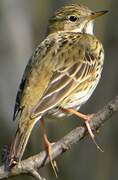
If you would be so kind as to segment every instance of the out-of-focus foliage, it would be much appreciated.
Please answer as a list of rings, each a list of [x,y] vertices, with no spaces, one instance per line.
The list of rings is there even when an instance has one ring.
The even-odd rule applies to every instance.
[[[0,123],[0,152],[1,154],[3,144],[9,144],[16,130],[17,122],[13,123],[12,120],[12,116],[16,93],[21,79],[22,74],[30,56],[37,45],[44,39],[49,18],[57,8],[68,3],[81,3],[86,5],[95,10],[109,9],[110,13],[107,15],[96,20],[95,35],[103,42],[105,49],[105,63],[102,78],[94,94],[87,104],[80,110],[85,113],[92,113],[96,111],[116,95],[118,91],[118,85],[117,81],[118,75],[118,25],[117,21],[118,17],[117,6],[118,8],[118,1],[114,0],[101,1],[81,0],[79,1],[75,0],[71,1],[67,0],[24,0],[1,0],[0,3]],[[62,180],[68,179],[69,180],[73,179],[76,180],[80,179],[101,180],[118,180],[118,174],[117,168],[118,164],[118,129],[118,114],[116,114],[102,129],[97,137],[98,141],[102,145],[105,152],[103,154],[97,150],[90,138],[87,138],[73,147],[71,151],[68,152],[58,159],[57,161],[59,168],[59,179]],[[73,117],[66,120],[52,122],[47,124],[48,133],[51,140],[55,141],[65,135],[70,130],[82,122],[77,120],[79,119]],[[25,155],[27,157],[38,152],[43,148],[42,143],[42,133],[38,123],[31,136]],[[49,165],[41,170],[41,174],[47,177],[47,179],[55,179],[52,169]],[[30,179],[26,176],[20,176],[13,179]]]

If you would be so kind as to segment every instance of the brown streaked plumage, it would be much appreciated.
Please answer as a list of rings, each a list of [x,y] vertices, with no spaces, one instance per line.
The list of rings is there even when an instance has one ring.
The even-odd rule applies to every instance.
[[[32,56],[29,61],[23,76],[17,96],[13,119],[19,118],[19,122],[17,131],[13,142],[10,148],[10,151],[8,159],[8,166],[11,167],[16,163],[21,160],[23,154],[28,140],[32,130],[36,122],[40,120],[49,114],[57,117],[67,116],[67,113],[63,110],[72,108],[75,110],[77,110],[89,99],[97,85],[101,76],[102,68],[103,68],[104,52],[101,42],[93,35],[93,20],[98,16],[105,14],[107,11],[94,12],[90,10],[85,6],[73,4],[63,7],[55,13],[55,15],[50,19],[48,29],[48,36],[40,44],[34,52]]]

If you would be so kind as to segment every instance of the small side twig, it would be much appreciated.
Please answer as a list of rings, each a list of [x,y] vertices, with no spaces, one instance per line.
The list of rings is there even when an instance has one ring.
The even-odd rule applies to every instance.
[[[32,169],[30,172],[30,173],[35,179],[40,180],[47,180],[45,178],[41,177],[38,171],[39,170]]]

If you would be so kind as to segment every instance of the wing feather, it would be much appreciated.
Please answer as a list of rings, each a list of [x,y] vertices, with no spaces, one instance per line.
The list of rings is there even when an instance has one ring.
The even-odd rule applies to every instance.
[[[43,96],[43,97],[33,109],[32,113],[32,117],[36,117],[46,112],[54,107],[58,106],[62,100],[68,96],[68,94],[70,94],[75,91],[76,88],[80,87],[81,91],[82,90],[81,88],[83,83],[88,81],[89,82],[95,79],[95,70],[96,60],[94,59],[95,61],[92,60],[92,63],[90,63],[90,59],[89,55],[85,57],[85,61],[81,62],[81,60],[76,63],[73,64],[69,69],[65,71],[63,75],[62,74],[58,72],[57,74],[56,71],[53,75],[52,81],[50,83],[47,90]],[[87,59],[88,57],[89,57],[89,59]],[[83,88],[85,88],[84,85]],[[57,75],[58,73],[58,77]],[[55,79],[56,77],[56,81]]]

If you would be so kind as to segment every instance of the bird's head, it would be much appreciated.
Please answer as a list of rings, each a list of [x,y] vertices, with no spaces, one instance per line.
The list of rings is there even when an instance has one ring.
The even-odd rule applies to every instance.
[[[49,28],[48,26],[49,33],[60,31],[65,31],[78,32],[90,34],[93,34],[93,22],[96,17],[103,15],[108,12],[107,10],[95,12],[91,10],[87,7],[82,5],[72,4],[73,5],[69,5],[65,6],[58,10],[56,12],[49,21]]]

